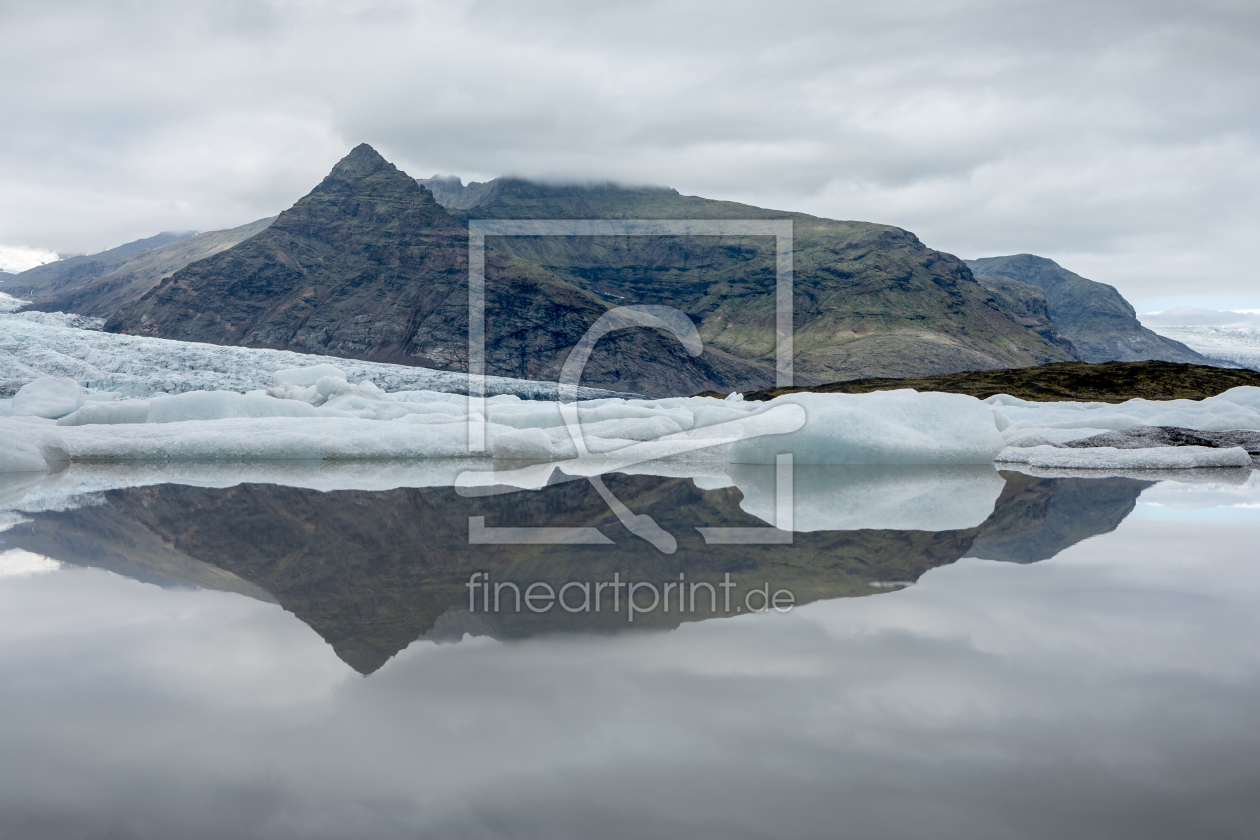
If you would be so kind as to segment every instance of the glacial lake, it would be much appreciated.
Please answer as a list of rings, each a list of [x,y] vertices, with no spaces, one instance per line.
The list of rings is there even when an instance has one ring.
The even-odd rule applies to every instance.
[[[983,468],[795,468],[790,532],[770,527],[783,515],[776,468],[734,468],[728,477],[675,467],[589,480],[555,474],[535,488],[454,488],[458,464],[71,465],[62,475],[2,477],[0,504],[0,837],[27,838],[1132,838],[1251,838],[1260,816],[1260,472],[1233,470],[1118,475],[1034,475]]]

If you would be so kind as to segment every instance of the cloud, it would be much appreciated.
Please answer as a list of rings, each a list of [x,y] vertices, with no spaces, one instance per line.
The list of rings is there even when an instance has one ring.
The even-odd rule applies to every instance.
[[[16,246],[0,245],[0,271],[15,273],[61,259],[57,253],[45,249]]]
[[[164,229],[225,227],[274,213],[310,189],[351,145],[367,140],[414,176],[451,173],[480,180],[500,174],[669,184],[684,193],[905,226],[933,246],[969,257],[1031,251],[1136,296],[1240,292],[1255,285],[1250,243],[1259,202],[1260,8],[1240,2],[1060,2],[725,3],[421,2],[248,3],[4,6],[7,126],[0,130],[0,230],[4,238],[62,250],[94,250]]]

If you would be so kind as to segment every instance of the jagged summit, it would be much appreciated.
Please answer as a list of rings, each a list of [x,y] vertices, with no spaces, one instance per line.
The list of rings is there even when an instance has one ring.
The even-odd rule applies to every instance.
[[[396,166],[388,161],[367,143],[362,143],[355,147],[333,167],[325,181],[332,180],[358,181],[384,171],[391,173],[401,173]]]
[[[498,202],[516,203],[521,201],[550,202],[567,199],[572,206],[580,206],[597,196],[601,207],[608,207],[610,201],[614,203],[637,202],[645,198],[659,197],[666,198],[679,196],[678,191],[672,187],[627,185],[609,181],[593,182],[544,182],[513,176],[503,176],[487,182],[471,182],[465,186],[459,176],[437,174],[427,179],[417,179],[419,183],[431,192],[437,202],[452,212],[468,211]]]

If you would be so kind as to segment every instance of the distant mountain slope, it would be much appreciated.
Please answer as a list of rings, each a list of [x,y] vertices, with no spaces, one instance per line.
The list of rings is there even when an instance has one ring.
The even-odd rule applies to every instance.
[[[1197,364],[1210,364],[1210,360],[1181,343],[1161,336],[1141,325],[1133,308],[1113,286],[1089,280],[1063,268],[1051,260],[1029,254],[1021,254],[966,261],[978,279],[1006,278],[1037,287],[1045,292],[1051,320],[1058,331],[1075,345],[1085,362],[1158,360]]]
[[[195,231],[165,232],[92,255],[76,256],[35,267],[5,280],[3,290],[10,295],[37,302],[43,301],[81,287],[120,268],[142,252],[197,235]]]
[[[539,184],[509,177],[463,187],[457,179],[436,178],[425,181],[456,218],[574,219],[790,219],[794,221],[795,369],[800,382],[822,382],[879,375],[902,376],[1014,367],[1077,359],[1074,350],[1046,323],[1030,321],[1027,327],[988,290],[978,284],[960,259],[925,247],[912,233],[886,225],[832,220],[679,194],[668,188],[603,185],[573,186]],[[636,303],[665,304],[684,310],[696,321],[707,345],[762,365],[774,364],[774,240],[765,237],[518,237],[491,239],[490,247],[543,266],[612,304]]]
[[[178,271],[134,305],[110,318],[106,330],[203,342],[286,349],[454,370],[467,370],[468,247],[465,227],[433,200],[431,194],[364,143],[339,162],[319,186],[278,217],[271,227],[244,243]],[[539,267],[503,254],[489,254],[486,263],[486,373],[533,379],[555,379],[569,350],[608,307],[603,301]],[[688,393],[716,385],[773,384],[771,371],[715,350],[693,360],[672,337],[651,329],[618,332],[599,343],[582,383],[647,394]]]
[[[60,287],[55,296],[40,295],[32,308],[45,311],[62,311],[107,318],[115,312],[137,301],[165,278],[186,265],[220,252],[250,238],[268,227],[276,217],[268,217],[236,228],[199,234],[136,253],[130,260],[112,271],[72,288]]]
[[[1016,315],[1016,322],[1044,337],[1047,341],[1060,347],[1074,359],[1080,359],[1080,354],[1076,347],[1059,332],[1050,316],[1049,303],[1044,291],[1036,286],[1000,276],[976,276],[977,281],[985,288],[1008,310]]]

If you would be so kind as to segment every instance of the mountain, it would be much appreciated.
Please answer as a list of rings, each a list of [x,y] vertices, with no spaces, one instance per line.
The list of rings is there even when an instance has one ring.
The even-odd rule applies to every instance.
[[[284,349],[453,370],[467,369],[468,250],[466,228],[434,201],[430,193],[364,143],[339,162],[319,186],[278,217],[267,230],[244,243],[178,271],[134,305],[110,318],[106,330],[204,342]],[[556,379],[570,348],[609,305],[537,265],[502,254],[486,255],[486,373],[532,379]],[[656,330],[620,331],[599,344],[582,383],[653,395],[691,393],[718,383],[772,383],[770,370],[715,350],[693,360],[673,337]]]
[[[1029,365],[1074,358],[1064,345],[1020,324],[957,258],[931,250],[906,231],[881,225],[833,221],[680,195],[671,189],[542,185],[510,178],[466,187],[456,179],[427,179],[425,188],[364,144],[351,151],[316,188],[251,240],[181,270],[108,321],[107,330],[214,343],[270,347],[455,370],[467,368],[467,219],[480,218],[794,219],[795,223],[796,360],[798,382],[820,382],[869,375],[902,375]],[[490,239],[487,247],[486,372],[523,378],[553,378],[585,330],[607,309],[629,303],[664,304],[683,310],[698,326],[706,351],[695,360],[667,333],[643,329],[617,332],[601,341],[584,375],[584,384],[657,396],[766,387],[774,383],[774,241],[755,237],[520,237]]]
[[[464,187],[456,179],[427,179],[453,216],[462,219],[790,219],[794,222],[795,370],[800,383],[833,381],[871,376],[902,376],[1024,366],[1077,358],[1070,345],[1045,324],[1032,330],[975,280],[960,259],[926,248],[912,233],[888,225],[832,220],[680,194],[669,188],[604,185],[548,185],[508,177]],[[773,365],[774,242],[766,237],[491,237],[488,246],[542,266],[612,303],[666,304],[683,310],[695,320],[706,345],[764,365]]]
[[[72,283],[59,283],[53,288],[46,288],[35,295],[33,309],[48,311],[63,311],[96,317],[107,318],[120,309],[134,303],[168,276],[186,265],[232,247],[264,230],[275,218],[269,217],[233,229],[209,232],[188,236],[150,248],[130,252],[128,261],[96,277],[81,276]]]
[[[1074,344],[1084,362],[1159,360],[1196,364],[1211,364],[1210,360],[1181,343],[1161,336],[1141,325],[1133,308],[1113,286],[1089,280],[1063,268],[1051,260],[1029,254],[968,260],[967,264],[980,282],[1010,290],[1007,294],[1021,294],[1011,281],[1036,287],[1045,293],[1050,319],[1059,333]]]
[[[194,236],[196,231],[165,232],[91,255],[75,256],[45,264],[20,273],[5,281],[3,288],[6,294],[38,302],[81,287],[119,269],[142,252]]]

